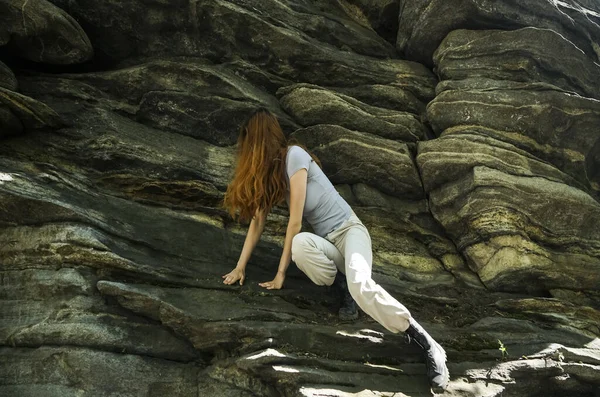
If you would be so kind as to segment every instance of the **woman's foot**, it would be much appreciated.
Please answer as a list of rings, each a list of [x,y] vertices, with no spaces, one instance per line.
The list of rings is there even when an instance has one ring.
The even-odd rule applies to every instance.
[[[358,319],[358,315],[359,317],[357,306],[348,289],[347,282],[345,275],[340,272],[338,272],[334,281],[334,285],[338,291],[340,295],[340,308],[338,312],[339,318],[342,321],[350,321]]]
[[[409,342],[413,341],[425,351],[425,361],[429,380],[432,387],[438,389],[446,389],[449,379],[449,372],[446,363],[446,354],[444,349],[425,331],[421,325],[411,318],[409,327],[405,332],[408,337]]]

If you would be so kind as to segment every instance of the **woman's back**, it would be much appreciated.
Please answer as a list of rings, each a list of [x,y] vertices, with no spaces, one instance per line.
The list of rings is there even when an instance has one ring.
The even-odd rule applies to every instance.
[[[289,146],[286,158],[286,173],[289,183],[289,178],[299,170],[303,168],[307,169],[308,175],[306,193],[306,197],[303,214],[304,218],[308,221],[317,235],[323,237],[341,225],[350,215],[353,212],[347,202],[341,197],[327,177],[318,165],[304,149],[298,146]],[[286,196],[289,205],[289,190]]]

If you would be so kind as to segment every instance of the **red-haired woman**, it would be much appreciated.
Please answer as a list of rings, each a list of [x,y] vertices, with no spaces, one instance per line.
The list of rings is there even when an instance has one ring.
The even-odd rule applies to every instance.
[[[346,292],[339,315],[344,318],[356,318],[358,314],[354,302],[365,312],[387,329],[393,333],[404,332],[426,352],[427,374],[433,387],[445,388],[449,377],[444,350],[411,316],[407,308],[400,303],[371,278],[372,266],[371,240],[368,231],[346,202],[338,193],[312,156],[300,146],[289,145],[275,116],[261,107],[242,125],[238,142],[237,163],[234,176],[226,192],[224,204],[232,216],[251,221],[242,251],[236,267],[222,278],[225,284],[243,283],[245,278],[245,268],[264,228],[266,216],[273,206],[287,200],[290,214],[283,250],[276,275],[273,280],[258,284],[266,289],[279,289],[283,287],[286,271],[291,260],[317,285],[331,285],[339,279]],[[315,233],[301,232],[303,216],[312,227]],[[346,280],[338,276],[338,271],[345,276]]]

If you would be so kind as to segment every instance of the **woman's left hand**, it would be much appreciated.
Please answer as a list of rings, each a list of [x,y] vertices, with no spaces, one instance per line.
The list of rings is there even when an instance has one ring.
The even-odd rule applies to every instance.
[[[273,289],[282,289],[285,278],[285,276],[282,272],[278,272],[273,280],[267,282],[259,283],[259,286],[263,287],[270,290]]]

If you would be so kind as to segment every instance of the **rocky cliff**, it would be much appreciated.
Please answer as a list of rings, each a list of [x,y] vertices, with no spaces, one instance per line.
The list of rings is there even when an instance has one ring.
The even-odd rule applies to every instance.
[[[276,208],[270,216],[266,233],[249,266],[245,286],[225,287],[219,277],[235,266],[246,228],[233,222],[219,206],[234,162],[234,145],[241,120],[258,105],[269,107],[280,119],[284,129],[319,156],[328,175],[370,230],[374,249],[374,278],[408,307],[447,350],[452,381],[444,396],[600,396],[600,6],[596,0],[296,0],[166,1],[0,0],[0,375],[0,396],[431,396],[420,352],[364,315],[354,324],[337,321],[335,297],[291,266],[283,291],[264,291],[256,284],[274,276],[286,226],[286,208]]]

